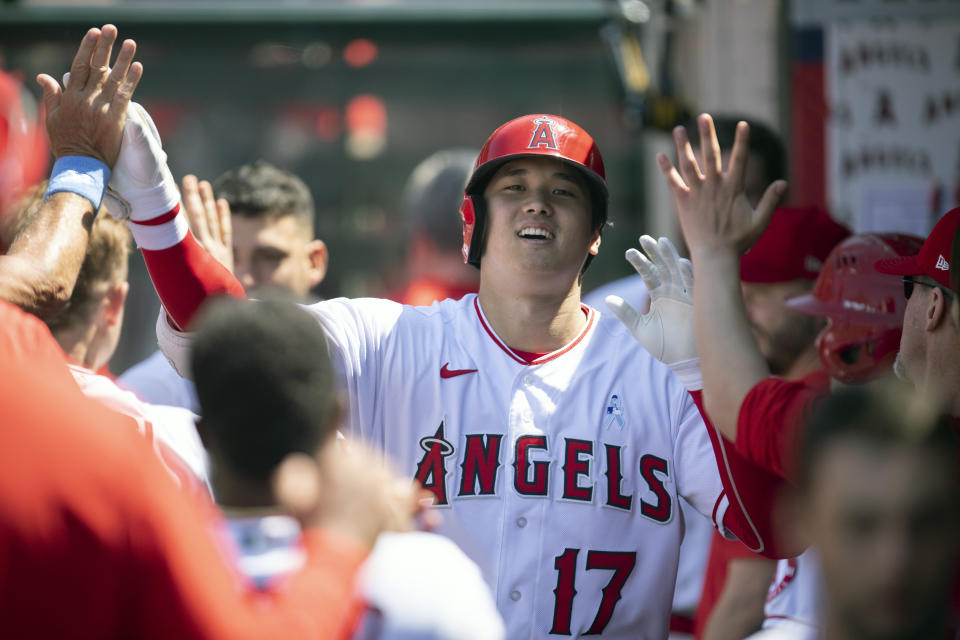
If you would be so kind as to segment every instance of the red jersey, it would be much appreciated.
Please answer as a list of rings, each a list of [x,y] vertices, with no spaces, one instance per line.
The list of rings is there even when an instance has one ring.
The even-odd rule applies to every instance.
[[[355,575],[367,552],[360,544],[316,530],[304,533],[308,559],[305,569],[276,593],[254,594],[242,588],[243,583],[221,555],[213,537],[214,514],[178,491],[143,439],[123,417],[84,397],[70,378],[63,360],[52,357],[58,347],[37,319],[0,302],[0,404],[4,409],[4,425],[0,432],[0,629],[2,637],[194,638],[346,637],[360,609],[352,594]]]
[[[739,411],[737,427],[736,449],[742,456],[775,475],[790,480],[794,478],[794,467],[793,462],[798,450],[805,423],[820,402],[828,396],[830,389],[830,379],[826,370],[818,370],[797,381],[788,381],[775,377],[768,377],[757,384],[746,395]]]

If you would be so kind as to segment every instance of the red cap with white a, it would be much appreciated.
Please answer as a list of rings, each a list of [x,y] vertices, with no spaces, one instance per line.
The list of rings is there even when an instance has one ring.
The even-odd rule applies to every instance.
[[[954,235],[960,222],[960,206],[944,214],[936,224],[920,249],[918,255],[880,260],[875,265],[875,269],[882,273],[905,276],[926,275],[945,287],[950,288],[950,272],[951,266],[949,262]]]

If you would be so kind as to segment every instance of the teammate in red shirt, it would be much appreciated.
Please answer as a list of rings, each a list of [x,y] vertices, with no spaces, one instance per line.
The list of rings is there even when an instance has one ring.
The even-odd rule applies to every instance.
[[[0,374],[0,402],[5,412],[4,430],[0,430],[0,613],[5,637],[178,638],[345,637],[354,622],[353,587],[356,572],[373,542],[371,536],[320,530],[316,526],[335,521],[342,532],[348,520],[331,508],[308,517],[314,523],[303,539],[309,558],[304,569],[283,591],[255,596],[244,589],[238,575],[229,569],[212,538],[213,516],[179,491],[144,442],[126,423],[129,419],[85,398],[69,377],[50,334],[37,319],[0,300],[0,356],[6,364]],[[353,481],[349,491],[352,500],[363,487]]]

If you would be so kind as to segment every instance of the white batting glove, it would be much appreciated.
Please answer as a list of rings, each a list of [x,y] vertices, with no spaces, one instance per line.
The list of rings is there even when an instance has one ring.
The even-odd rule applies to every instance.
[[[609,309],[631,332],[634,337],[651,355],[672,368],[688,364],[697,357],[694,333],[692,265],[689,260],[680,258],[676,249],[668,238],[662,236],[658,241],[645,234],[639,239],[646,256],[633,247],[626,252],[626,259],[631,263],[646,285],[651,299],[649,312],[642,315],[620,297],[613,295],[607,297],[605,301]]]
[[[172,210],[179,200],[177,185],[167,165],[167,156],[163,149],[160,137],[150,116],[140,104],[131,101],[128,106],[126,122],[118,158],[112,172],[105,196],[108,201],[108,209],[115,218],[123,220],[128,219],[135,222],[153,219]]]

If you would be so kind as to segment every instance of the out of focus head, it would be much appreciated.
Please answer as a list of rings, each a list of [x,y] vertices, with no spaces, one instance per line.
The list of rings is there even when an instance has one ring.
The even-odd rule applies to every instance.
[[[460,254],[462,242],[462,231],[457,212],[463,200],[464,189],[473,171],[478,154],[475,149],[453,148],[435,152],[419,163],[411,173],[404,190],[402,208],[413,238],[420,236],[427,238],[437,250]]]
[[[774,375],[791,375],[799,359],[814,348],[814,342],[824,323],[822,319],[796,313],[786,305],[786,300],[810,292],[830,251],[850,234],[848,229],[832,220],[828,214],[817,209],[781,207],[775,211],[765,232],[741,258],[740,272],[744,303],[757,345]]]
[[[960,548],[960,504],[957,426],[942,416],[940,404],[923,395],[888,383],[880,386],[876,382],[842,389],[826,400],[805,431],[799,470],[799,521],[821,561],[825,585],[827,637],[902,639],[944,637]]]
[[[213,185],[216,196],[227,201],[231,208],[235,275],[252,297],[262,296],[264,290],[287,290],[303,300],[307,297],[311,289],[320,283],[326,274],[328,255],[325,244],[314,237],[314,204],[309,189],[301,179],[264,161],[260,160],[228,171],[216,179]]]
[[[606,188],[604,164],[599,150],[590,135],[574,122],[558,116],[541,114],[534,114],[516,118],[499,127],[488,139],[482,148],[467,186],[460,211],[463,230],[463,244],[462,249],[464,261],[479,268],[486,243],[488,216],[488,205],[484,194],[492,178],[505,164],[527,158],[555,160],[558,166],[571,170],[584,185],[586,202],[590,214],[589,227],[598,235],[607,222],[608,193]],[[584,252],[584,271],[594,255]]]
[[[288,454],[299,453],[313,456],[321,445],[334,434],[339,416],[339,405],[324,330],[308,313],[295,304],[277,301],[252,302],[229,299],[214,302],[202,311],[193,345],[191,367],[202,412],[201,431],[214,459],[215,476],[217,463],[228,465],[233,476],[253,485],[267,485],[274,470]]]
[[[754,207],[759,202],[767,186],[778,179],[787,179],[787,167],[785,147],[779,137],[771,128],[760,122],[749,118],[730,115],[713,115],[713,122],[721,152],[723,168],[725,169],[734,143],[737,124],[741,121],[746,121],[750,128],[747,163],[744,176],[746,197]],[[699,127],[695,119],[684,123],[687,135],[699,159]]]
[[[49,163],[49,150],[42,119],[37,103],[23,88],[21,82],[11,75],[0,71],[0,216],[27,187],[34,185],[44,177]],[[0,252],[5,251],[7,247],[2,245]]]
[[[960,223],[960,206],[944,214],[936,224],[918,252],[914,256],[883,259],[877,262],[875,268],[881,273],[900,276],[903,283],[903,292],[907,299],[901,340],[896,366],[899,375],[920,386],[942,386],[940,390],[952,395],[954,412],[960,410],[960,391],[956,388],[960,383],[960,359],[956,356],[960,348],[960,336],[951,316],[956,294],[950,285],[957,265],[951,262],[952,243]]]
[[[922,239],[911,235],[892,233],[857,234],[843,241],[830,253],[811,293],[787,300],[788,307],[802,313],[827,319],[827,325],[816,339],[821,362],[833,379],[849,384],[862,382],[891,373],[899,345],[906,303],[900,282],[876,272],[873,266],[880,259],[916,255],[922,244]]]

